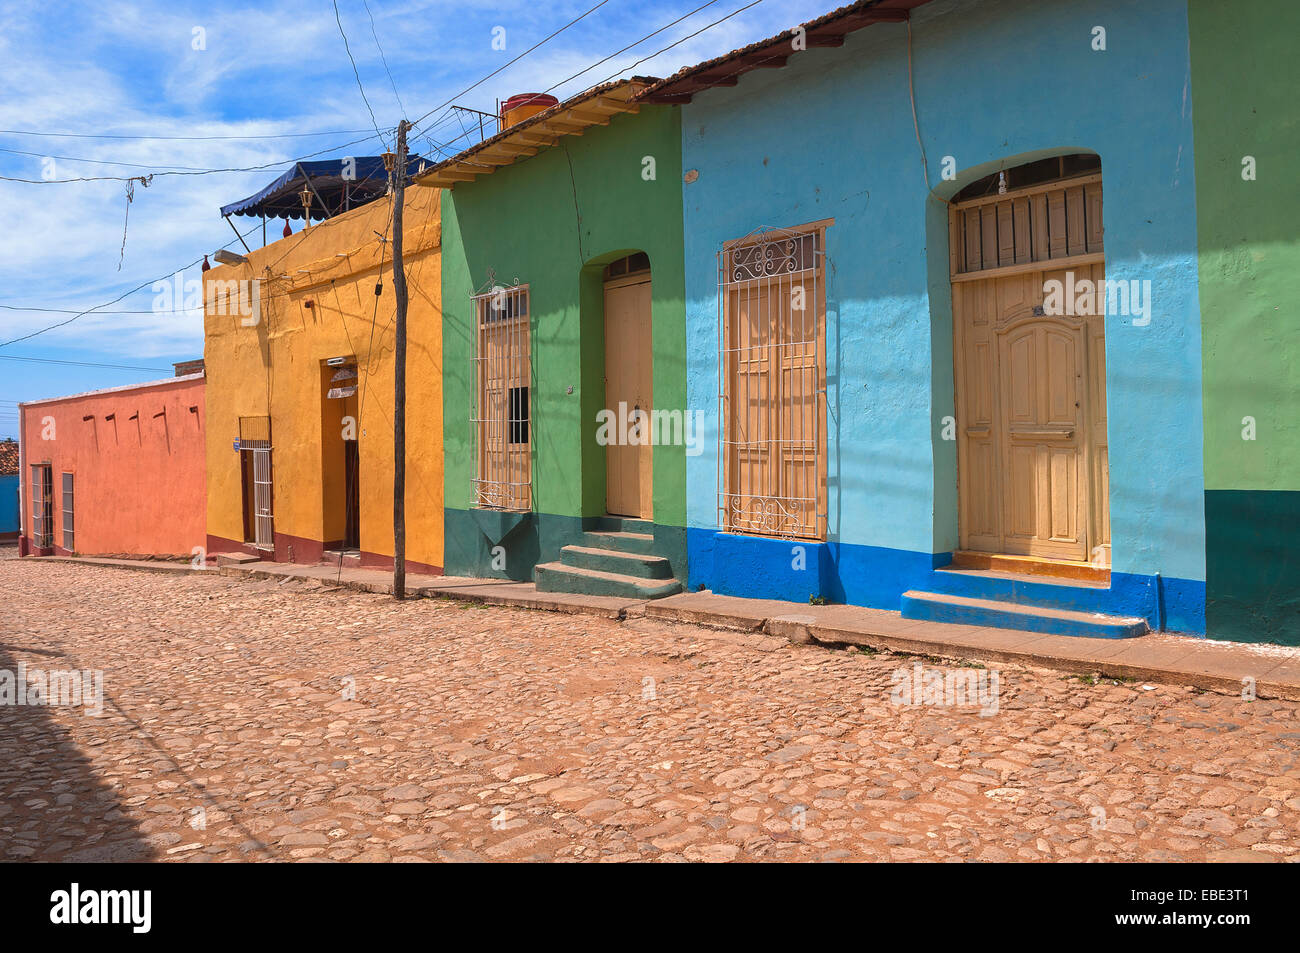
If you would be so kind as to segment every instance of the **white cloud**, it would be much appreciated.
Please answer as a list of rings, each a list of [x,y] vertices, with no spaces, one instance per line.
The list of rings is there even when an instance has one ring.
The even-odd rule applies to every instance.
[[[0,128],[170,136],[221,136],[371,128],[329,1],[215,5],[149,0],[135,3],[79,4],[53,18],[44,5],[8,4],[0,11],[5,27],[0,36]],[[0,232],[0,303],[83,309],[110,300],[132,285],[152,279],[233,239],[217,209],[266,185],[281,169],[198,176],[157,176],[150,187],[135,187],[123,267],[118,266],[126,202],[123,182],[34,185],[0,182],[10,227]],[[468,5],[444,0],[370,1],[376,32],[410,118],[415,118],[516,56],[591,5],[591,0],[540,3],[530,0]],[[339,136],[271,141],[41,138],[0,135],[0,148],[38,153],[37,157],[0,153],[0,175],[40,179],[43,155],[137,163],[143,166],[244,167],[293,158],[339,143]],[[627,5],[615,0],[458,101],[488,111],[513,92],[542,90],[691,9],[697,0]],[[196,355],[202,347],[200,315],[90,315],[22,347],[90,346],[112,359]],[[662,75],[792,27],[825,11],[825,3],[789,1],[760,5],[634,69],[636,73]],[[340,0],[340,10],[356,64],[381,127],[394,125],[399,111],[360,0]],[[742,0],[721,1],[557,90],[570,96],[742,5]],[[0,311],[0,341],[62,319],[64,315]],[[55,160],[58,177],[137,174],[147,169]],[[147,288],[112,309],[148,309],[151,296]],[[507,28],[506,52],[491,49],[492,26]],[[431,131],[440,140],[457,137],[461,129],[452,120]],[[206,50],[192,50],[193,28],[205,29]],[[379,152],[373,141],[349,151]]]

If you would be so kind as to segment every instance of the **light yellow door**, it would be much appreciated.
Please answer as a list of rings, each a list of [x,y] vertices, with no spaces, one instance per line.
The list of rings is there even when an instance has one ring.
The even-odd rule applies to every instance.
[[[953,283],[956,354],[960,543],[963,549],[1065,560],[1104,559],[1108,544],[1104,331],[1102,316],[1044,315],[1044,280],[1065,277],[1064,272],[1044,271]],[[1103,278],[1102,264],[1074,268],[1075,280]]]
[[[607,464],[607,513],[645,519],[653,519],[653,447],[651,443],[651,415],[653,408],[653,374],[651,320],[651,282],[643,277],[638,280],[608,282],[604,290],[605,324],[605,374],[606,408],[615,413],[616,423],[606,448]],[[640,414],[640,433],[628,417]],[[617,439],[625,433],[627,440]]]

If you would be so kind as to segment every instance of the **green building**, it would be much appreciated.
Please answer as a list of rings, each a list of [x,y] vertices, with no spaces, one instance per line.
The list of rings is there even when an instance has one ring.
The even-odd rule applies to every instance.
[[[432,169],[416,184],[444,188],[442,270],[445,414],[445,573],[533,581],[543,590],[651,597],[678,592],[685,579],[685,460],[701,439],[686,411],[681,142],[678,112],[673,106],[641,106],[632,100],[651,80],[631,79],[600,86],[562,104],[535,94],[507,101],[500,133]]]
[[[1300,29],[1300,6],[1289,0],[1260,0],[1229,5],[1215,0],[1190,0],[1189,17],[1203,369],[1207,632],[1213,638],[1300,644],[1300,566],[1291,537],[1300,527],[1300,341],[1296,306],[1300,299],[1300,122],[1294,102],[1300,79],[1294,48]]]

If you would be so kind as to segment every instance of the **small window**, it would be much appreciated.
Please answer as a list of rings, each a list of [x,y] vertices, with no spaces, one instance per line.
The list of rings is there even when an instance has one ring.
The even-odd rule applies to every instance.
[[[513,320],[527,316],[528,312],[527,293],[514,288],[499,288],[481,297],[479,312],[480,321],[485,324]]]
[[[509,388],[509,443],[514,444],[528,444],[529,412],[529,387],[525,386]]]
[[[63,549],[70,553],[75,551],[74,522],[74,473],[64,472],[62,476],[61,496],[62,512],[62,543]]]
[[[638,252],[615,261],[606,267],[604,274],[605,280],[613,279],[650,271],[649,255],[643,252]]]

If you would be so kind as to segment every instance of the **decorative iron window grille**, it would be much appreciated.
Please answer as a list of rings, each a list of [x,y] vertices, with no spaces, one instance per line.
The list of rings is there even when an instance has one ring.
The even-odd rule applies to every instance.
[[[32,508],[32,539],[34,547],[43,549],[52,547],[52,509],[53,505],[52,468],[51,464],[36,464],[31,466],[32,490],[31,494]]]
[[[75,552],[74,517],[74,473],[64,472],[60,475],[62,480],[61,493],[62,523],[62,547],[68,552]]]
[[[720,527],[726,532],[800,539],[823,539],[826,533],[824,232],[820,225],[796,229],[763,229],[724,245],[718,254],[719,414],[718,506]]]
[[[474,507],[519,512],[531,511],[531,379],[529,289],[525,284],[507,288],[499,286],[472,297],[476,322],[475,385],[471,418],[471,435],[477,464],[473,483]]]

